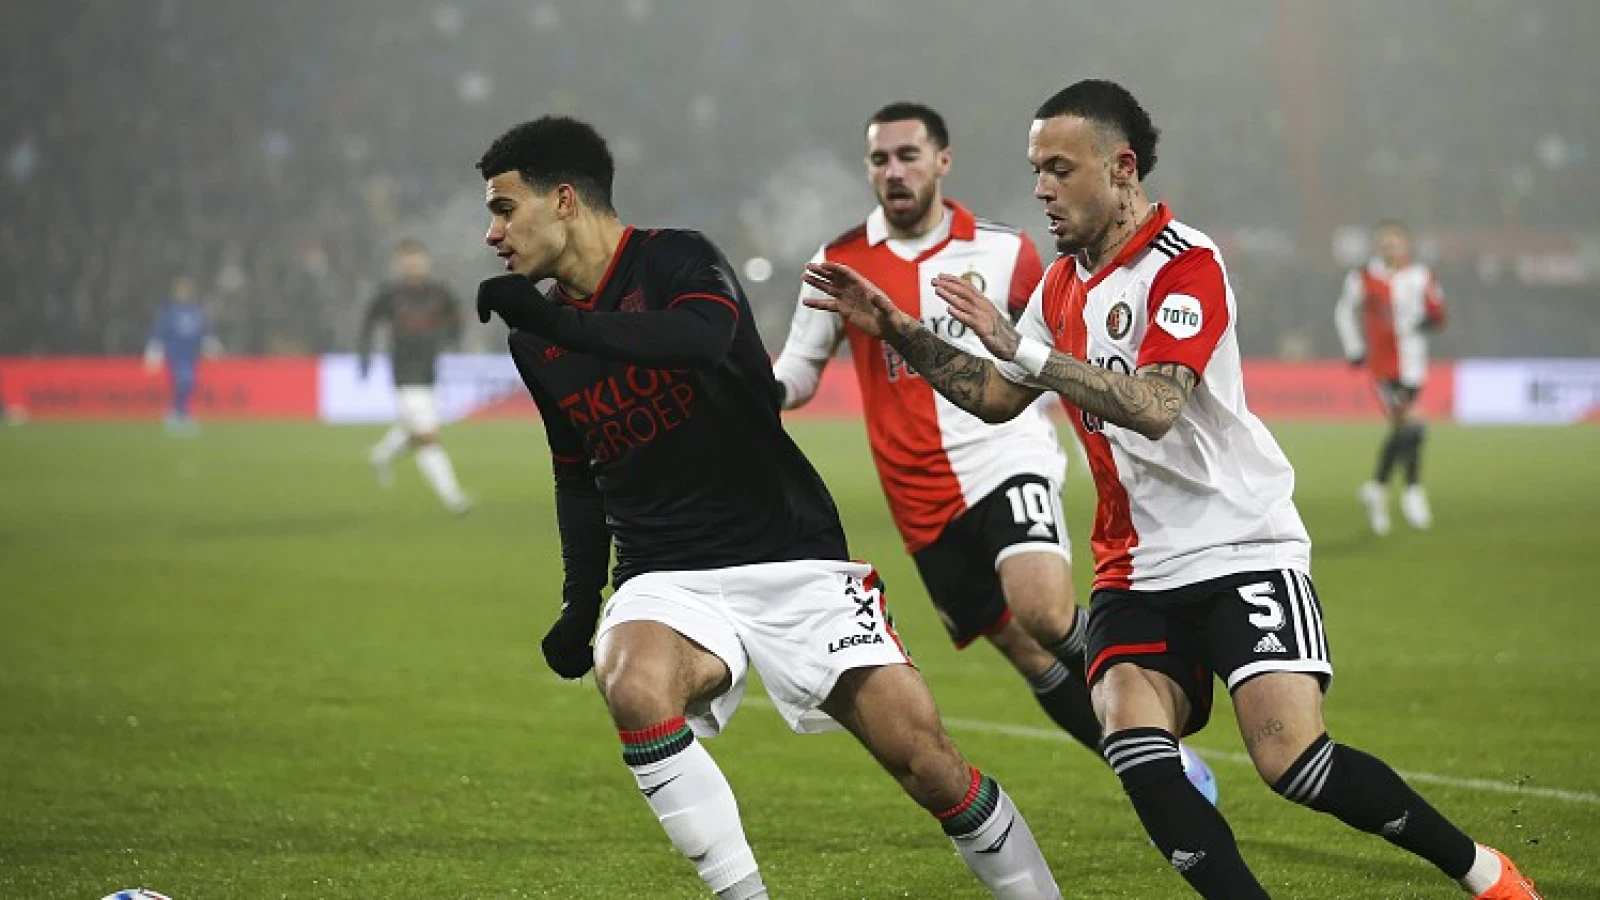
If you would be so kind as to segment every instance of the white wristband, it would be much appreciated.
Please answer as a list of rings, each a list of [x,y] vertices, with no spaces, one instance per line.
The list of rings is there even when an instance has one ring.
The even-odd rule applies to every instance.
[[[1034,377],[1040,377],[1053,351],[1050,346],[1036,339],[1029,337],[1022,337],[1013,357],[1012,361]]]

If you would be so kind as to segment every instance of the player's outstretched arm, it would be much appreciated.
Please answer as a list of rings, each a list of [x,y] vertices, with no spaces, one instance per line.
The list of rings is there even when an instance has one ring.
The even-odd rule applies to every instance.
[[[947,304],[953,317],[971,329],[996,358],[1017,363],[1032,375],[1036,383],[1057,393],[1082,410],[1154,440],[1164,436],[1178,418],[1196,382],[1196,372],[1178,363],[1161,363],[1144,366],[1130,376],[1093,366],[1060,352],[1035,339],[1027,338],[980,292],[965,280],[942,274],[934,280],[935,291]]]
[[[828,262],[807,265],[803,280],[827,296],[820,298],[805,298],[805,305],[838,313],[846,322],[890,344],[927,382],[958,407],[988,422],[997,423],[1017,417],[1040,393],[1004,378],[991,361],[968,353],[940,339],[917,320],[899,310],[887,296],[869,280],[844,264]]]

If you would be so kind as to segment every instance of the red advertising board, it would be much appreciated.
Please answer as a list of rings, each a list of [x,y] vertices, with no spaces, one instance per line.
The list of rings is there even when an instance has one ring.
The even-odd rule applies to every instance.
[[[50,358],[0,358],[0,395],[8,409],[25,410],[31,418],[142,419],[163,416],[170,404],[170,388],[164,371],[147,371],[140,359],[72,357]],[[193,404],[193,413],[201,419],[317,419],[318,361],[314,356],[210,359],[201,363]]]
[[[34,418],[144,419],[162,416],[170,402],[170,390],[163,371],[147,372],[139,358],[68,358],[0,357],[0,397],[7,408],[24,410]],[[302,357],[240,357],[202,362],[194,406],[196,416],[215,419],[299,419],[333,421],[388,420],[393,400],[384,400],[382,416],[352,417],[335,410],[333,402],[351,389],[332,374],[354,366],[353,359]],[[1245,362],[1246,392],[1251,409],[1265,419],[1375,420],[1382,415],[1367,374],[1334,361],[1287,362],[1250,359]],[[503,357],[465,360],[489,365],[457,365],[459,377],[449,377],[450,365],[441,368],[441,396],[455,417],[493,418],[537,415]],[[814,400],[785,418],[859,418],[862,408],[852,360],[838,357],[826,368]],[[1454,365],[1434,364],[1420,403],[1428,418],[1450,419],[1454,403]],[[361,382],[388,391],[387,380]]]
[[[1379,419],[1382,413],[1371,378],[1367,373],[1341,362],[1325,361],[1288,362],[1268,360],[1246,360],[1244,370],[1247,403],[1252,411],[1262,419],[1308,419],[1341,420]],[[1450,363],[1435,363],[1430,368],[1426,384],[1418,399],[1419,409],[1428,419],[1447,420],[1452,416],[1454,388],[1453,367]]]

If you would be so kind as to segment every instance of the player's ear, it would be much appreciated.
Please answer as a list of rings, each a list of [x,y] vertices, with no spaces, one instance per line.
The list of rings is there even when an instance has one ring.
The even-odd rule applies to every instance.
[[[556,219],[569,219],[575,217],[581,208],[581,204],[575,186],[564,183],[556,186],[554,193]]]
[[[938,173],[939,177],[944,177],[949,173],[953,160],[951,149],[948,146],[939,150],[937,156]]]
[[[1121,143],[1113,153],[1111,163],[1111,175],[1113,183],[1117,185],[1130,184],[1137,181],[1137,174],[1138,160],[1137,155],[1129,145]]]

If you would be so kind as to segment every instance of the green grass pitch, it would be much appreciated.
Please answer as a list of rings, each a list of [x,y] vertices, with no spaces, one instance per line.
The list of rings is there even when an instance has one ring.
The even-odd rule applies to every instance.
[[[673,852],[633,786],[592,682],[563,684],[539,664],[535,644],[556,609],[559,568],[546,452],[536,423],[457,425],[445,440],[480,507],[462,521],[442,513],[408,464],[390,493],[376,488],[362,456],[376,429],[264,424],[210,426],[196,440],[168,440],[155,425],[31,425],[0,430],[0,898],[95,898],[142,884],[182,900],[290,898],[700,898],[692,867]],[[1472,834],[1513,854],[1554,898],[1600,897],[1600,617],[1595,613],[1600,575],[1600,429],[1434,429],[1426,459],[1438,523],[1431,533],[1367,534],[1354,496],[1380,432],[1371,426],[1281,425],[1275,429],[1300,473],[1298,501],[1316,541],[1315,566],[1338,673],[1327,714],[1334,735],[1428,779],[1421,790]],[[1068,897],[1141,899],[1188,896],[1143,836],[1113,777],[1085,751],[1053,736],[1019,680],[986,646],[956,654],[948,645],[890,525],[856,422],[795,426],[839,500],[855,552],[883,570],[897,617],[965,754],[1003,781],[1028,817]],[[749,837],[776,898],[962,898],[983,896],[939,831],[845,735],[791,736],[769,707],[752,701],[710,747],[737,789]],[[1452,898],[1460,892],[1418,859],[1275,797],[1242,762],[1232,721],[1223,713],[1193,743],[1209,755],[1241,847],[1275,896],[1290,898]],[[1066,496],[1085,588],[1090,488],[1075,471]]]

